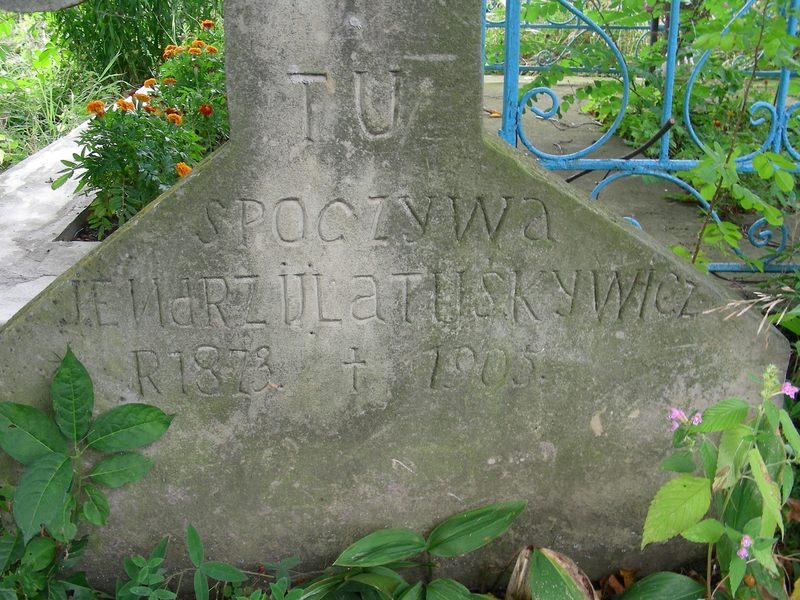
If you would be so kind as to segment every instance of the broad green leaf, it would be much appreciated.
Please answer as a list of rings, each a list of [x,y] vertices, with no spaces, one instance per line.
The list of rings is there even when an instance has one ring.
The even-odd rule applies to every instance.
[[[50,565],[55,557],[56,551],[56,544],[53,538],[38,536],[32,539],[27,545],[21,563],[34,571],[41,571]]]
[[[783,505],[788,501],[794,486],[794,467],[790,464],[783,465],[781,488],[781,499]]]
[[[435,579],[426,586],[426,600],[471,600],[471,594],[468,589],[456,581],[449,579]]]
[[[105,524],[109,514],[109,506],[108,501],[104,493],[99,489],[91,485],[86,485],[84,489],[87,499],[82,508],[82,514],[89,523],[99,526]]]
[[[743,401],[738,399],[725,399],[713,405],[704,411],[702,418],[702,422],[696,426],[697,430],[703,432],[714,432],[727,430],[740,425],[747,416],[749,409],[749,405]]]
[[[693,458],[692,453],[688,451],[675,453],[660,463],[659,468],[664,471],[669,471],[683,473],[691,473],[695,471],[696,467]]]
[[[47,415],[37,408],[27,405],[8,402],[1,402],[0,407],[0,447],[15,460],[23,464],[27,465],[44,456],[52,453],[67,454],[67,445],[55,423]]]
[[[123,485],[136,482],[146,475],[153,466],[153,461],[137,453],[130,452],[111,456],[102,461],[93,468],[88,477],[96,483],[112,488],[117,488]]]
[[[780,410],[779,419],[781,425],[781,429],[786,440],[788,442],[794,453],[795,457],[800,457],[800,435],[793,423],[791,418],[785,410]]]
[[[729,590],[733,598],[735,598],[736,594],[746,570],[746,562],[734,554],[728,567],[729,585]]]
[[[398,596],[397,600],[424,600],[424,593],[423,586],[422,582],[417,582],[416,584],[410,587],[403,592]]]
[[[14,562],[19,559],[24,552],[24,546],[21,535],[18,531],[16,535],[4,535],[0,537],[0,571],[4,571]]]
[[[194,575],[194,584],[195,600],[208,600],[209,596],[208,578],[198,569]]]
[[[50,521],[47,525],[47,530],[53,538],[64,543],[71,541],[77,534],[77,526],[72,520],[72,514],[76,504],[73,494],[68,494],[64,505],[55,518]]]
[[[705,589],[703,585],[686,576],[671,572],[659,572],[648,576],[635,583],[620,596],[618,600],[699,600],[705,598]]]
[[[428,537],[427,544],[427,551],[436,556],[451,557],[460,556],[483,546],[505,532],[526,506],[526,501],[513,501],[511,502],[501,502],[457,514],[447,519],[435,527]]]
[[[426,543],[422,537],[410,530],[397,528],[391,528],[376,531],[357,541],[344,550],[334,563],[335,566],[358,567],[378,566],[405,559],[425,551]]]
[[[711,500],[711,480],[704,478],[681,475],[670,481],[660,488],[650,505],[645,522],[641,548],[652,542],[664,541],[684,532],[698,522],[708,511]]]
[[[0,588],[0,600],[17,600],[17,595],[14,589],[4,588]]]
[[[774,178],[776,183],[781,191],[787,193],[791,192],[794,188],[794,178],[791,174],[784,171],[776,171],[774,174]]]
[[[532,600],[594,600],[595,596],[590,580],[575,564],[572,560],[565,556],[548,549],[535,549],[531,558],[529,569],[529,579],[532,596]]]
[[[752,431],[748,426],[740,425],[724,431],[721,436],[718,451],[717,468],[714,489],[725,489],[733,486],[739,479],[742,467],[746,459],[746,455],[752,435]]]
[[[187,547],[190,559],[195,566],[199,568],[204,561],[204,551],[202,542],[195,528],[191,524],[187,524]]]
[[[314,582],[307,587],[300,598],[300,600],[307,600],[321,598],[339,586],[345,578],[345,574],[340,574],[332,576],[325,577]]]
[[[94,402],[93,387],[91,379],[83,364],[76,358],[69,346],[52,381],[51,388],[51,397],[57,425],[65,437],[75,442],[83,438],[89,430]]]
[[[88,434],[88,446],[106,452],[117,452],[131,450],[151,443],[160,438],[169,426],[174,415],[168,415],[155,406],[135,403],[122,405],[111,409],[98,417],[92,426]]]
[[[199,570],[203,572],[208,577],[216,580],[234,583],[242,582],[247,580],[247,576],[239,570],[225,563],[216,561],[209,561],[201,564]]]
[[[774,558],[773,549],[775,542],[773,539],[768,539],[762,538],[754,541],[750,549],[752,556],[766,569],[773,575],[779,575],[779,570]]]
[[[352,576],[349,581],[355,581],[359,583],[370,587],[376,590],[381,594],[391,598],[394,592],[403,581],[402,579],[397,576],[369,572],[365,572]]]
[[[717,466],[717,450],[707,439],[699,446],[699,454],[701,458],[704,472],[707,478],[713,479],[715,475]]]
[[[761,537],[772,538],[775,526],[778,526],[783,534],[784,528],[781,510],[780,491],[777,484],[771,478],[761,455],[757,449],[753,448],[749,453],[748,459],[752,475],[762,499],[762,512]]]
[[[686,530],[680,534],[687,540],[698,543],[716,543],[725,532],[725,528],[718,520],[712,519],[707,519],[700,522]]]
[[[69,457],[62,454],[53,453],[42,457],[28,466],[21,476],[17,487],[13,504],[13,515],[18,527],[22,530],[25,544],[37,533],[43,524],[47,524],[57,516],[64,505],[73,477],[72,466]]]

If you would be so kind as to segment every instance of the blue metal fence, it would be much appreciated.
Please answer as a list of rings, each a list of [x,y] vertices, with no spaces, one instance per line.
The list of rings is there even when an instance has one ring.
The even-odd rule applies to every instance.
[[[628,107],[630,76],[626,59],[606,29],[594,22],[581,10],[566,0],[551,0],[572,16],[560,22],[531,23],[522,18],[522,10],[532,0],[505,0],[505,20],[493,19],[499,0],[484,0],[484,32],[501,27],[506,35],[503,65],[485,56],[486,71],[502,71],[504,75],[502,126],[498,135],[515,147],[519,142],[547,168],[553,170],[608,171],[612,173],[597,185],[590,196],[595,200],[605,187],[622,178],[637,175],[646,175],[672,182],[690,194],[707,212],[711,207],[695,188],[675,174],[695,167],[703,153],[701,141],[692,123],[691,102],[693,89],[711,54],[707,50],[694,63],[684,96],[682,116],[672,114],[678,61],[681,0],[670,0],[661,118],[662,131],[657,158],[606,159],[592,157],[617,131]],[[520,96],[520,73],[545,70],[554,64],[569,51],[576,38],[566,40],[561,50],[537,55],[534,64],[522,65],[520,61],[521,34],[524,29],[533,30],[553,29],[595,33],[607,45],[617,64],[612,73],[622,81],[622,95],[619,113],[601,137],[585,148],[568,154],[552,154],[537,148],[534,140],[529,139],[522,126],[523,115],[549,119],[558,114],[560,102],[557,91],[548,87],[534,87]],[[757,71],[758,76],[778,78],[774,103],[759,101],[749,107],[752,125],[769,124],[769,131],[760,148],[735,160],[738,172],[754,172],[753,158],[764,151],[782,153],[795,162],[795,173],[800,172],[800,154],[790,140],[790,122],[800,102],[788,100],[790,79],[798,74],[784,68],[773,71]],[[789,242],[788,228],[783,224],[778,231],[772,231],[764,218],[756,221],[748,230],[746,241],[757,249],[770,248],[770,252],[757,257],[750,256],[740,249],[733,249],[741,261],[712,263],[707,267],[714,272],[744,272],[757,271],[753,261],[760,261],[765,272],[786,272],[800,269],[800,264],[779,262],[779,254],[785,250]],[[670,155],[670,126],[677,117],[698,149],[697,159],[675,159]],[[787,22],[790,34],[796,35],[798,27],[797,16],[800,0],[789,0]],[[750,11],[756,0],[747,0],[722,31],[723,36],[729,33],[732,25]],[[618,27],[642,32],[636,49],[652,29],[652,25]],[[550,107],[544,110],[529,100],[549,97]],[[711,218],[720,224],[720,217],[712,210]],[[591,66],[577,71],[592,71]]]

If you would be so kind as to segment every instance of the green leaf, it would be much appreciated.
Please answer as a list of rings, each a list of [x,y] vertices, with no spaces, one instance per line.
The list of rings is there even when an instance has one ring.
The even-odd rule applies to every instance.
[[[13,563],[21,557],[24,552],[24,546],[21,535],[18,531],[16,535],[4,535],[0,537],[0,571],[4,571]]]
[[[57,426],[47,415],[37,408],[27,405],[8,402],[1,402],[0,407],[0,447],[15,460],[23,464],[28,465],[40,458],[53,453],[66,454],[68,450],[65,442]]]
[[[53,562],[56,552],[56,544],[53,538],[37,536],[32,539],[27,545],[21,563],[34,571],[40,571],[46,568]]]
[[[784,437],[789,444],[796,457],[800,457],[800,435],[794,425],[791,418],[785,410],[781,409],[779,415],[779,420]]]
[[[788,501],[794,486],[794,468],[790,463],[783,466],[782,472],[781,497],[782,505]]]
[[[536,549],[531,558],[529,570],[529,581],[533,600],[594,600],[595,596],[590,582],[587,576],[567,557],[548,549]]]
[[[77,525],[72,522],[73,509],[77,506],[73,494],[68,494],[64,505],[55,518],[50,521],[47,525],[47,530],[53,538],[64,543],[71,541],[77,534]]]
[[[103,460],[93,468],[88,477],[98,484],[113,488],[117,488],[123,485],[136,482],[145,476],[153,466],[153,461],[137,453],[132,452],[114,455]]]
[[[789,173],[784,171],[775,171],[774,176],[775,181],[781,191],[788,193],[792,191],[794,187],[794,180],[793,176]]]
[[[69,457],[62,454],[53,453],[44,456],[31,464],[23,473],[16,489],[13,505],[13,515],[18,527],[22,530],[25,544],[38,532],[42,524],[47,524],[57,516],[64,505],[73,477],[72,466]]]
[[[779,570],[776,564],[773,552],[775,541],[772,539],[766,539],[762,538],[754,541],[750,549],[752,556],[767,570],[773,575],[775,576],[779,575]]]
[[[711,480],[704,478],[681,475],[670,481],[660,488],[650,505],[645,522],[642,544],[642,548],[652,542],[664,541],[684,532],[698,522],[708,511],[711,500]]]
[[[204,551],[202,542],[195,528],[191,524],[187,524],[187,547],[190,559],[194,566],[199,567],[204,561]]]
[[[398,596],[397,600],[424,600],[424,593],[423,586],[422,582],[417,582],[416,584],[410,587],[403,592]]]
[[[407,529],[391,528],[376,531],[355,542],[342,552],[333,564],[337,566],[356,567],[378,566],[405,559],[423,552],[426,548],[426,542],[421,536]]]
[[[69,346],[53,379],[51,386],[51,397],[57,425],[66,438],[76,442],[84,437],[89,429],[94,402],[93,387],[91,379],[83,364],[76,358]]]
[[[746,418],[749,411],[749,405],[743,401],[738,399],[725,399],[713,405],[704,411],[702,418],[702,422],[696,426],[696,430],[702,432],[714,432],[727,430],[738,426]]]
[[[242,582],[247,580],[247,576],[236,568],[225,563],[216,561],[209,561],[201,564],[199,570],[208,577],[216,580],[234,583]]]
[[[721,434],[718,452],[717,469],[715,477],[714,489],[725,489],[733,486],[739,479],[742,467],[746,459],[746,452],[749,446],[749,439],[752,439],[752,430],[743,424],[727,430]]]
[[[209,596],[208,578],[198,569],[194,575],[194,591],[196,600],[208,600]]]
[[[393,597],[393,593],[403,581],[401,577],[391,575],[368,572],[364,572],[355,575],[349,578],[348,582],[353,582],[373,589],[381,596],[390,599]]]
[[[104,493],[99,489],[91,485],[86,485],[84,489],[87,496],[87,500],[82,507],[82,513],[88,522],[97,526],[104,525],[109,515],[109,506],[108,501]]]
[[[166,555],[167,546],[169,541],[169,536],[164,536],[154,548],[151,552],[149,556],[150,559],[154,559],[159,558],[163,560]]]
[[[698,600],[705,597],[705,589],[703,585],[686,576],[671,572],[659,572],[650,575],[633,584],[618,600]]]
[[[88,434],[88,446],[106,452],[117,452],[131,450],[151,443],[160,438],[169,426],[174,415],[168,415],[155,406],[134,403],[123,405],[113,408],[99,416],[92,426]]]
[[[345,574],[340,574],[317,580],[307,587],[300,598],[300,600],[307,600],[321,598],[338,587],[345,578]]]
[[[436,556],[451,557],[460,556],[483,546],[506,531],[526,506],[526,501],[497,502],[490,505],[460,513],[453,516],[436,526],[430,534],[427,541],[427,551]]]
[[[693,458],[692,453],[688,451],[681,452],[677,452],[660,463],[659,470],[683,473],[691,473],[695,471],[696,467]]]
[[[725,532],[725,528],[718,520],[712,519],[707,519],[700,522],[686,530],[680,534],[687,540],[698,543],[716,543],[722,536]]]
[[[70,170],[54,180],[51,184],[51,189],[56,190],[65,184],[67,180],[71,177],[72,173]]]
[[[449,579],[435,579],[426,586],[426,600],[471,600],[471,594],[468,589],[456,581]]]
[[[729,585],[730,594],[735,598],[736,594],[746,570],[746,562],[734,554],[728,567]]]
[[[752,475],[762,499],[762,520],[760,537],[771,538],[776,525],[780,528],[782,535],[784,530],[783,519],[781,511],[780,491],[777,484],[771,478],[760,452],[754,447],[748,454],[748,459]]]
[[[701,458],[704,472],[707,478],[713,479],[715,475],[717,466],[717,449],[707,439],[699,446],[699,454]]]

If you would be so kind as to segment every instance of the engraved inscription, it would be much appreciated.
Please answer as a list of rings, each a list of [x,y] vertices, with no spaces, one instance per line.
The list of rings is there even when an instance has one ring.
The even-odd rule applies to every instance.
[[[392,136],[398,125],[400,109],[400,70],[389,70],[389,86],[377,86],[373,78],[366,77],[368,71],[354,71],[355,108],[357,119],[362,130],[366,137],[373,140],[384,139]],[[384,114],[378,117],[376,108],[379,104],[384,107]],[[379,103],[377,96],[384,95],[383,101]],[[388,95],[384,89],[388,87]],[[380,87],[380,92],[375,90]]]
[[[344,368],[351,371],[351,378],[350,379],[352,388],[351,389],[352,392],[357,392],[359,380],[358,375],[358,370],[366,366],[366,361],[358,359],[358,347],[351,347],[350,350],[353,356],[348,360],[346,360],[342,363]]]
[[[287,74],[291,83],[302,85],[303,93],[304,116],[303,123],[303,131],[304,139],[309,142],[314,142],[318,135],[316,128],[316,123],[314,117],[314,106],[311,88],[312,84],[319,83],[327,83],[327,73],[306,73],[292,72]]]

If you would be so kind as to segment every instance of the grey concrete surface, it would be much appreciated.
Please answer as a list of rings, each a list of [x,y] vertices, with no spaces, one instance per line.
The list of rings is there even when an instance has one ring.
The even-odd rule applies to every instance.
[[[93,243],[56,240],[88,205],[92,198],[85,196],[74,196],[76,181],[70,181],[58,190],[52,190],[50,184],[62,168],[61,160],[71,158],[73,152],[80,151],[75,140],[81,128],[0,174],[0,324],[5,322],[56,278],[94,247]]]
[[[522,545],[547,546],[568,554],[593,577],[620,566],[647,569],[672,566],[686,557],[672,545],[638,548],[647,505],[666,476],[654,467],[670,452],[669,406],[699,409],[729,394],[757,399],[749,373],[758,374],[768,363],[787,364],[788,343],[772,331],[768,350],[754,343],[759,320],[752,315],[729,321],[703,311],[726,303],[730,291],[680,261],[652,238],[597,208],[527,157],[482,131],[479,0],[424,1],[230,0],[226,5],[226,51],[232,135],[229,143],[60,277],[0,329],[0,389],[16,400],[45,406],[57,357],[69,343],[94,377],[97,411],[125,402],[149,401],[177,415],[166,437],[147,451],[157,465],[143,482],[111,493],[112,519],[96,538],[83,566],[109,588],[122,557],[148,550],[165,533],[179,539],[190,521],[204,538],[207,557],[246,566],[265,559],[301,556],[305,570],[327,564],[354,539],[382,526],[404,526],[423,531],[454,512],[502,499],[525,498],[528,508],[504,538],[466,559],[443,560],[440,574],[473,583],[483,574],[493,578]]]

